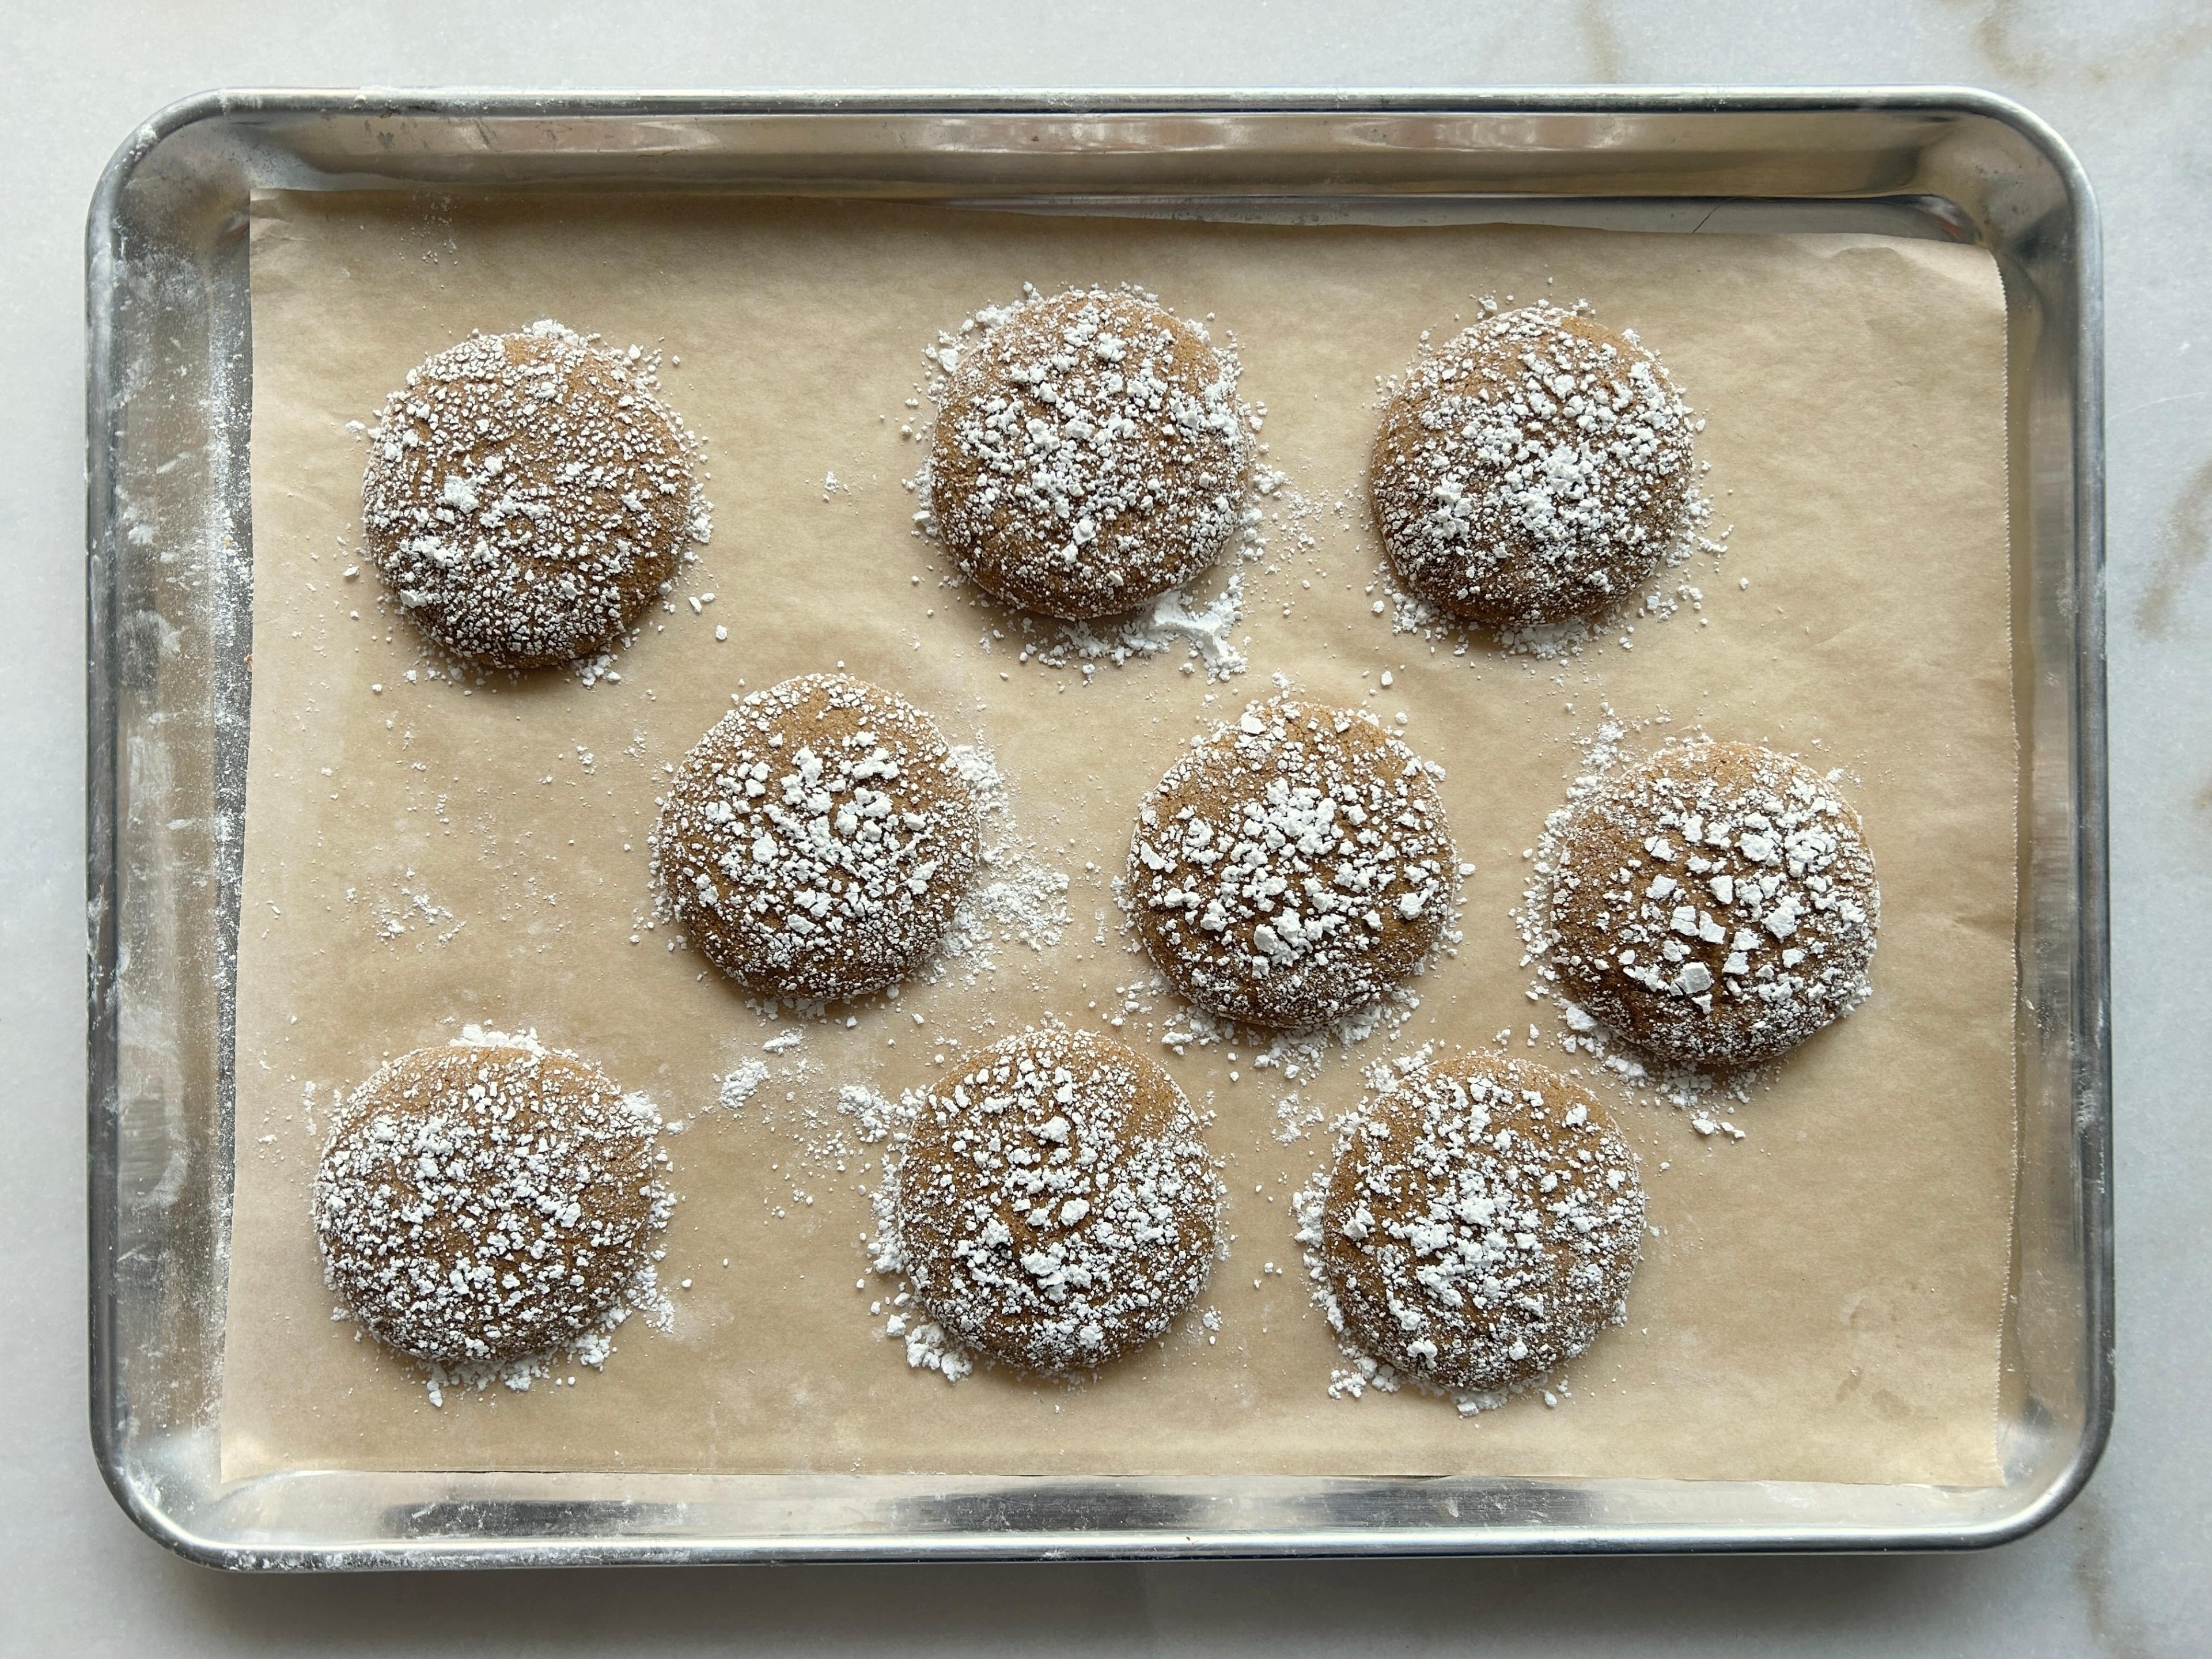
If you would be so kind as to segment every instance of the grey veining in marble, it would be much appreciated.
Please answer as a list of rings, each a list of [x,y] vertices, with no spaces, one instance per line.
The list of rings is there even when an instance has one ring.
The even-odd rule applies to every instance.
[[[0,887],[0,1051],[14,1077],[0,1169],[0,1249],[9,1338],[0,1358],[0,1653],[197,1653],[324,1647],[337,1652],[792,1651],[1631,1652],[2182,1656],[2212,1651],[2212,1429],[2199,1403],[2212,1359],[2212,1234],[2205,1195],[2212,1133],[2199,1060],[2212,982],[2201,939],[2212,909],[2212,337],[2202,325],[2212,238],[2212,9],[2197,0],[1802,0],[1790,5],[1574,0],[1554,5],[1375,7],[1340,0],[1036,8],[964,0],[825,0],[812,5],[391,0],[295,7],[196,0],[18,0],[0,9],[0,128],[9,167],[0,294],[9,354],[0,383],[0,588],[15,625],[0,694],[0,798],[9,864]],[[2012,94],[2051,121],[2083,157],[2105,211],[2109,361],[2111,694],[2121,1326],[2119,1423],[2104,1467],[2084,1498],[2043,1534],[1995,1554],[1952,1559],[800,1570],[361,1582],[230,1581],[173,1561],[139,1537],[99,1487],[83,1414],[81,224],[97,171],[134,121],[177,96],[216,84],[878,85],[1531,84],[1609,81],[1728,83],[1970,82]]]

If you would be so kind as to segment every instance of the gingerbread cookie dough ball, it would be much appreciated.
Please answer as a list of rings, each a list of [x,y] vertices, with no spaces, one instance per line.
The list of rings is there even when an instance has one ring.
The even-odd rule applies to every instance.
[[[1765,1060],[1798,1045],[1864,999],[1881,909],[1875,867],[1857,815],[1822,776],[1789,757],[1750,744],[1698,740],[1675,744],[1624,769],[1571,805],[1557,833],[1548,888],[1550,956],[1563,987],[1589,1012],[1645,1051],[1692,1066],[1735,1067]]]
[[[664,896],[693,943],[721,970],[757,992],[804,1000],[842,1000],[866,995],[907,977],[939,942],[969,881],[977,855],[977,823],[972,789],[937,726],[904,698],[849,676],[830,674],[799,677],[750,696],[712,728],[681,763],[662,805],[655,836],[656,867]]]
[[[1394,567],[1407,586],[1444,611],[1497,629],[1548,623],[1592,614],[1638,587],[1687,530],[1692,468],[1692,417],[1663,367],[1637,341],[1577,314],[1540,306],[1488,317],[1417,362],[1388,400],[1372,459],[1371,492],[1379,526]]]
[[[704,539],[705,509],[694,474],[696,441],[657,398],[640,362],[547,320],[516,334],[472,337],[427,359],[389,398],[373,431],[362,489],[366,550],[404,611],[436,642],[462,657],[520,669],[561,664],[614,645],[677,573],[690,539]]]
[[[1140,807],[1127,869],[1128,908],[1150,956],[1184,997],[1215,1015],[1261,1026],[1306,1030],[1327,1024],[1381,996],[1408,975],[1436,941],[1445,922],[1455,855],[1430,766],[1364,713],[1280,698],[1250,706],[1237,722],[1196,740]]]
[[[1317,1258],[1340,1331],[1370,1357],[1443,1389],[1485,1393],[1534,1379],[1583,1352],[1607,1326],[1622,1322],[1646,1212],[1635,1158],[1584,1090],[1543,1067],[1497,1056],[1461,1056],[1389,1075],[1388,1085],[1367,1099],[1344,1130],[1318,1224]]]
[[[1000,599],[1058,617],[1088,618],[1127,610],[1182,584],[1212,565],[1237,526],[1251,442],[1247,415],[1237,398],[1237,362],[1211,345],[1203,329],[1133,294],[1076,289],[981,313],[981,328],[952,349],[928,467],[929,495],[939,532],[961,570]]]
[[[1093,1369],[1159,1335],[1204,1286],[1213,1255],[1222,1188],[1206,1150],[1200,1119],[1170,1076],[1155,1062],[1106,1037],[1049,1028],[994,1043],[968,1073],[928,1095],[903,1146],[896,1185],[895,1225],[906,1273],[927,1314],[963,1344],[1024,1370],[1051,1373]]]
[[[594,1065],[526,1036],[477,1036],[407,1053],[380,1068],[340,1109],[314,1180],[311,1208],[330,1285],[373,1335],[405,1353],[441,1364],[506,1361],[566,1350],[600,1330],[647,1275],[674,1200],[660,1177],[659,1116],[647,1099],[624,1093]]]

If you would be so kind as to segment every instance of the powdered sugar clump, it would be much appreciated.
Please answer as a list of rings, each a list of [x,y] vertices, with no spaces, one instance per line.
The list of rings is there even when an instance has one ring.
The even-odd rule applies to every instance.
[[[740,1112],[769,1076],[767,1066],[757,1059],[749,1059],[720,1079],[717,1103],[720,1109],[733,1115]]]

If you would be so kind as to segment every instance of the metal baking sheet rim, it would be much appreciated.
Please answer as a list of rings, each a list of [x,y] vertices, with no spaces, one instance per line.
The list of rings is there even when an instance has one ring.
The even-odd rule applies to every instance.
[[[2109,1435],[2113,1401],[2103,632],[2101,268],[2096,211],[2086,177],[2063,141],[2024,107],[1984,91],[1944,88],[1672,89],[835,93],[222,90],[171,105],[132,131],[100,179],[88,223],[88,1181],[92,1439],[98,1464],[120,1507],[153,1539],[192,1561],[234,1570],[340,1570],[802,1559],[877,1560],[1819,1551],[1983,1547],[2025,1535],[2062,1510],[2087,1483]],[[2060,680],[2055,758],[2023,731],[2023,814],[2032,816],[2034,763],[2061,759],[2071,805],[2056,867],[2069,918],[2061,1021],[2031,1004],[2024,959],[2034,945],[2029,864],[2052,851],[2031,836],[2023,861],[2023,1073],[2035,1031],[2064,1068],[2072,1163],[2061,1194],[2079,1250],[2081,1324],[2071,1439],[2022,1480],[1994,1489],[1500,1479],[1014,1481],[841,1477],[300,1474],[220,1488],[210,1408],[149,1438],[127,1373],[137,1355],[166,1356],[142,1300],[200,1321],[194,1380],[220,1400],[220,1246],[202,1264],[212,1285],[154,1283],[173,1251],[145,1274],[126,1271],[125,1240],[126,1166],[119,1074],[127,992],[123,913],[118,581],[131,556],[124,471],[129,263],[124,198],[167,143],[195,128],[338,117],[434,121],[650,119],[673,130],[688,118],[850,116],[975,121],[1306,117],[1319,119],[1593,118],[1650,125],[1684,117],[1790,123],[1810,116],[1989,124],[2045,174],[1981,162],[1980,204],[1949,201],[2004,264],[2008,303],[2033,270],[2056,280],[2055,395],[2039,424],[2027,402],[2038,386],[2014,386],[2014,466],[2063,484],[2043,507],[2015,477],[2015,564],[2064,652],[2036,676]],[[248,548],[242,435],[221,430],[210,407],[210,451],[228,441],[240,465],[209,486]],[[228,1091],[199,1103],[219,1144],[202,1149],[220,1185],[208,1207],[219,1235],[228,1197]],[[281,1524],[289,1494],[313,1488],[356,1525],[310,1533]],[[768,1492],[763,1516],[742,1532],[713,1527],[714,1497],[749,1483]],[[2045,538],[2039,513],[2063,513],[2063,563],[2039,586],[2033,567]],[[868,1528],[823,1524],[852,1518],[866,1487],[889,1511]],[[2017,193],[2039,186],[2057,200],[2023,223]],[[1425,1522],[1366,1518],[1379,1507],[1413,1501]],[[2015,372],[2040,349],[2015,319]],[[1822,1519],[1842,1492],[1860,1502],[1857,1519]],[[1613,1493],[1644,1500],[1642,1513],[1600,1514]],[[234,158],[233,197],[265,181]],[[1273,1500],[1269,1522],[1237,1524],[1236,1515]],[[1625,192],[1650,201],[1700,193],[1644,188]],[[1770,189],[1741,199],[1818,201]]]

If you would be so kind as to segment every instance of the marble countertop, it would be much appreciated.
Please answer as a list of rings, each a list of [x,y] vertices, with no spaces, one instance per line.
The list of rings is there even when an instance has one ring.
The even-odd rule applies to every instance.
[[[0,410],[0,569],[22,629],[0,686],[0,819],[10,859],[0,891],[0,1048],[19,1077],[0,1173],[0,1244],[9,1340],[0,1350],[0,1653],[210,1653],[251,1650],[559,1652],[630,1645],[666,1651],[1339,1651],[1632,1652],[2185,1656],[2212,1643],[2212,1432],[2199,1401],[2212,1359],[2212,1255],[2203,1173],[2212,1166],[2212,1115],[2190,1078],[2211,977],[2191,940],[2212,911],[2212,396],[2193,351],[2212,246],[2212,13],[2197,0],[1803,0],[1783,9],[1733,1],[1575,0],[1552,7],[1373,9],[1335,0],[1145,1],[1035,13],[963,0],[819,0],[812,5],[374,0],[316,8],[163,0],[20,0],[0,16],[0,126],[14,163],[0,265],[0,311],[15,343]],[[2087,1494],[2039,1534],[1996,1552],[1961,1557],[687,1571],[362,1580],[231,1579],[176,1561],[138,1535],[101,1488],[86,1437],[83,1273],[82,222],[98,170],[135,121],[179,96],[216,85],[1529,85],[1614,82],[1720,84],[1970,83],[2010,94],[2051,122],[2084,161],[2104,212],[2108,360],[2110,691],[2120,1335],[2118,1425]]]

